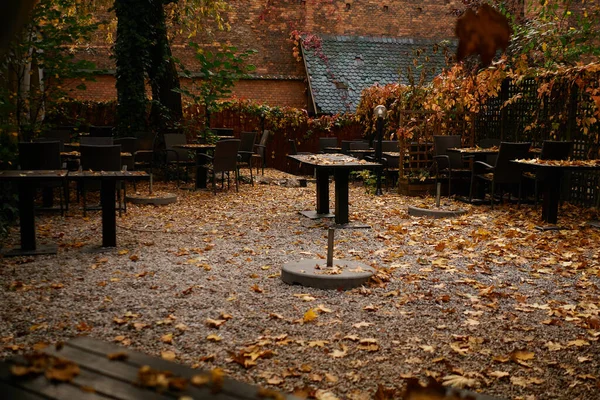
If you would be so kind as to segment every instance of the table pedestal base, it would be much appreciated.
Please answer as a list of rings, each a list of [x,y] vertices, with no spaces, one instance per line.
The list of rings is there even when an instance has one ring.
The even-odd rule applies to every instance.
[[[54,244],[48,245],[37,245],[36,249],[30,250],[24,250],[20,247],[12,249],[2,253],[4,257],[23,256],[38,255],[57,254],[58,246]]]
[[[349,223],[341,224],[334,224],[333,227],[337,229],[371,229],[371,226],[366,224],[359,223],[353,222],[347,222]]]
[[[314,211],[299,211],[299,213],[310,219],[330,218],[334,218],[336,214],[331,213],[327,213],[321,214],[316,211],[312,210]]]
[[[538,226],[535,226],[536,229],[541,231],[558,230],[564,230],[568,228],[566,228],[561,226],[553,225],[542,225]]]

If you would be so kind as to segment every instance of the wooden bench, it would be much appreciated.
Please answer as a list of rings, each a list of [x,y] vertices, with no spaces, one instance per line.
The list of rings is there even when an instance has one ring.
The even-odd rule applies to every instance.
[[[212,399],[225,400],[248,399],[282,399],[293,400],[297,397],[243,383],[224,376],[216,370],[210,372],[192,369],[186,366],[131,350],[109,343],[86,337],[78,337],[57,348],[53,346],[34,356],[13,359],[0,362],[0,392],[9,399],[131,399]],[[47,365],[33,372],[32,363]],[[59,379],[66,377],[74,371],[72,379]],[[58,379],[50,379],[54,374]],[[66,363],[58,359],[71,361]]]

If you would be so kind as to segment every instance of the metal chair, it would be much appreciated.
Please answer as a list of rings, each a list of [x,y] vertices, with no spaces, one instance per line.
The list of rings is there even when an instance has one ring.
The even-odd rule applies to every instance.
[[[258,175],[259,165],[261,165],[262,169],[262,175],[264,175],[264,169],[266,165],[266,146],[271,132],[267,130],[264,130],[261,136],[259,143],[254,145],[254,153],[251,158],[257,162],[256,167],[257,168],[256,172]]]
[[[481,161],[474,162],[473,169],[474,177],[488,183],[490,187],[491,206],[493,209],[494,201],[494,197],[497,185],[505,185],[518,186],[518,204],[520,204],[522,188],[522,167],[515,163],[510,162],[516,159],[523,159],[528,157],[531,142],[516,143],[510,142],[501,142],[495,167]]]
[[[337,147],[338,145],[338,138],[336,137],[320,137],[319,140],[319,153],[325,153],[327,152],[326,148],[331,147]]]
[[[164,133],[165,151],[165,168],[173,164],[178,172],[183,167],[185,174],[185,181],[188,181],[189,169],[195,165],[195,154],[186,149],[178,148],[174,146],[187,144],[187,139],[185,134],[177,133]],[[165,176],[167,175],[165,171]]]
[[[111,137],[106,137],[100,136],[96,137],[92,136],[84,136],[80,137],[80,145],[113,145],[113,138]]]
[[[111,137],[113,136],[114,128],[113,126],[92,126],[94,125],[90,126],[89,131],[91,137]]]
[[[121,145],[100,145],[94,146],[80,145],[81,161],[81,169],[84,171],[120,171],[122,166],[121,161]],[[97,210],[101,208],[97,207],[87,207],[87,191],[100,191],[100,181],[85,179],[81,181],[81,189],[83,201],[83,208],[84,216],[86,216],[88,210]],[[120,217],[122,211],[126,212],[126,204],[125,200],[126,194],[126,189],[125,182],[117,181],[117,206]],[[123,196],[121,202],[121,191]]]
[[[241,132],[240,139],[240,144],[238,152],[239,156],[239,163],[247,165],[250,173],[250,181],[253,186],[252,166],[251,165],[252,158],[255,153],[254,152],[256,137],[257,132]]]
[[[400,150],[399,141],[389,140],[391,141],[382,141],[382,152],[399,152]]]
[[[471,170],[465,166],[465,164],[460,153],[448,152],[448,148],[458,148],[462,147],[461,135],[434,135],[433,138],[434,148],[433,146],[434,154],[433,158],[435,170],[435,183],[437,186],[438,180],[443,179],[448,181],[448,196],[452,196],[452,181],[457,179],[469,177]]]
[[[19,142],[18,146],[19,152],[19,163],[21,170],[57,170],[61,169],[62,165],[60,153],[60,141],[42,141],[40,142]],[[54,188],[60,188],[59,194],[60,208],[61,216],[68,210],[68,187],[66,179],[64,182],[40,182],[39,187],[43,190],[44,204],[46,207],[52,203],[53,191]]]
[[[122,166],[126,166],[128,171],[131,171],[135,169],[135,153],[137,150],[137,137],[124,137],[122,138],[118,138],[114,139],[114,145],[121,145],[121,152],[126,153],[130,153],[132,157],[127,157],[122,160]]]
[[[213,156],[203,154],[199,154],[199,156],[204,158],[209,162],[205,167],[211,172],[213,184],[213,192],[216,196],[216,174],[221,173],[222,190],[224,188],[224,175],[227,174],[228,190],[230,186],[229,174],[232,170],[235,174],[236,193],[239,189],[238,182],[238,163],[239,157],[238,153],[241,142],[239,139],[230,139],[228,140],[221,140],[216,143]]]

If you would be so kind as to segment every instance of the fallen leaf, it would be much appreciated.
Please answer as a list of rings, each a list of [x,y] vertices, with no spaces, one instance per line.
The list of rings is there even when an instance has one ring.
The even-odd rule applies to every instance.
[[[467,387],[472,388],[470,387],[475,387],[479,384],[476,379],[468,378],[461,375],[451,374],[453,375],[448,375],[443,377],[443,386],[450,386],[455,387],[461,389]]]
[[[303,317],[303,322],[310,322],[314,320],[318,317],[318,314],[313,310],[315,309],[308,309],[310,310],[306,311]]]

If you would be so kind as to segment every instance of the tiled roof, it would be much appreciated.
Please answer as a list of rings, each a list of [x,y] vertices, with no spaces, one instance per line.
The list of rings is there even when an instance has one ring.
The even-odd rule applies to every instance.
[[[312,94],[318,113],[331,114],[341,112],[355,112],[362,90],[377,83],[381,85],[398,82],[408,84],[407,68],[415,68],[413,62],[415,58],[414,51],[424,49],[430,61],[425,63],[425,53],[418,58],[428,69],[434,68],[436,72],[427,74],[430,79],[437,75],[445,65],[445,57],[442,51],[433,52],[434,41],[421,39],[380,37],[348,36],[323,36],[321,46],[316,49],[302,49]],[[454,51],[456,44],[450,42],[450,52]],[[418,79],[419,71],[414,74]]]

